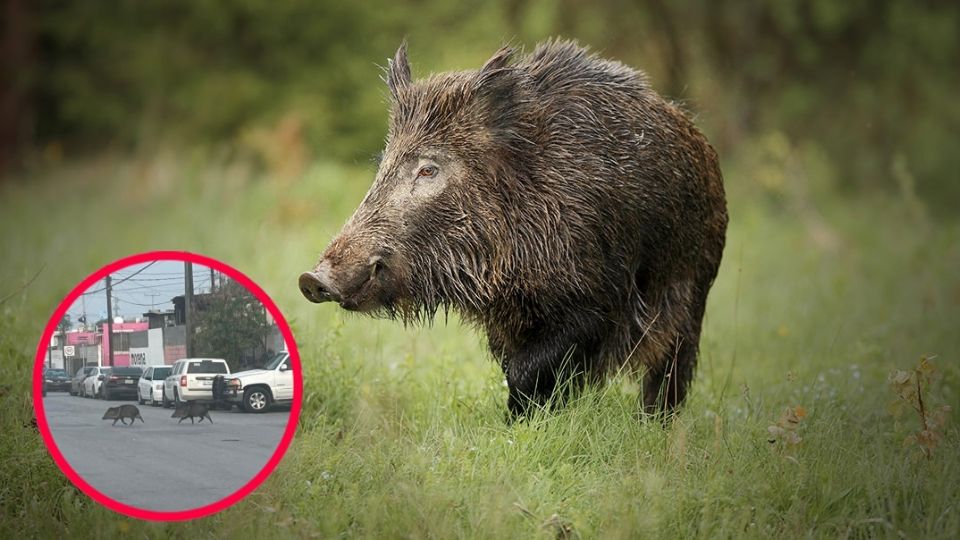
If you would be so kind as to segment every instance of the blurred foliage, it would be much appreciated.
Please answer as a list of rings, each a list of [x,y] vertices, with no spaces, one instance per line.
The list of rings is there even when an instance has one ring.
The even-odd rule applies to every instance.
[[[18,70],[31,112],[26,144],[59,156],[61,146],[73,151],[100,150],[105,144],[142,152],[167,144],[217,148],[250,156],[285,175],[298,175],[310,159],[363,162],[376,152],[386,129],[386,95],[378,70],[405,36],[409,41],[415,73],[476,67],[504,41],[528,47],[549,36],[573,37],[606,55],[649,71],[655,87],[694,112],[724,156],[735,159],[749,146],[747,159],[759,158],[784,169],[777,156],[812,160],[827,173],[824,181],[849,189],[878,188],[915,190],[924,201],[960,201],[960,183],[955,181],[960,155],[949,147],[960,134],[960,106],[954,95],[960,84],[959,4],[952,2],[893,0],[835,2],[831,0],[720,3],[704,0],[595,2],[528,0],[453,3],[431,0],[364,2],[261,0],[65,2],[61,0],[39,0],[24,19],[35,44],[27,69]],[[729,179],[763,190],[776,189],[778,178]]]

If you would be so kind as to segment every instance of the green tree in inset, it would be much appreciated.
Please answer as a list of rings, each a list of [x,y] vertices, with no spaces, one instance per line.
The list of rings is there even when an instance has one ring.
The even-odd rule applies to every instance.
[[[221,286],[205,297],[198,297],[195,318],[194,355],[199,357],[224,358],[234,371],[262,355],[270,326],[263,306],[257,298],[241,285],[232,280],[226,279]]]

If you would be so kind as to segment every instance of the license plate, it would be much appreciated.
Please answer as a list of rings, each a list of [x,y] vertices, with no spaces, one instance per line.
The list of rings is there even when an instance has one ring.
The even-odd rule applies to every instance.
[[[125,379],[125,384],[132,384],[134,381],[131,379]]]
[[[202,386],[212,386],[212,381],[200,381]]]

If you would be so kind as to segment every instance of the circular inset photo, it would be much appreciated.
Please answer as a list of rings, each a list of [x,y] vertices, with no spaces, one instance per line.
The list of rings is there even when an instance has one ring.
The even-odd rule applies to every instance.
[[[201,517],[226,508],[254,490],[280,462],[294,434],[300,409],[302,382],[298,350],[287,322],[267,294],[239,271],[214,259],[185,252],[150,252],[121,259],[93,273],[74,288],[51,316],[37,350],[33,389],[38,428],[56,463],[79,489],[108,508],[136,518],[158,520],[180,520]]]

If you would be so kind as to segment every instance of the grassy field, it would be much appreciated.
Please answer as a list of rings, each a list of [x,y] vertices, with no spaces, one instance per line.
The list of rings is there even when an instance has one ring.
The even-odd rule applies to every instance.
[[[302,178],[288,181],[201,157],[175,155],[143,160],[108,160],[38,167],[26,177],[0,185],[0,299],[17,290],[39,270],[36,280],[0,305],[0,537],[412,537],[564,538],[871,537],[954,538],[960,535],[960,437],[956,415],[960,404],[960,223],[929,217],[911,197],[812,195],[801,201],[752,193],[746,169],[727,167],[731,221],[724,263],[709,300],[699,371],[687,405],[669,427],[636,421],[636,384],[620,379],[586,392],[565,409],[510,426],[504,423],[506,389],[478,334],[452,319],[421,330],[349,315],[333,305],[313,306],[302,298],[295,283],[360,200],[373,174],[369,168],[314,164]],[[30,426],[29,376],[36,344],[47,318],[72,286],[101,265],[131,253],[156,249],[186,249],[218,258],[240,269],[264,287],[290,319],[304,362],[304,408],[297,437],[276,473],[246,500],[217,515],[187,523],[143,523],[103,509],[70,486]],[[897,397],[887,380],[891,371],[913,369],[922,355],[932,356],[942,376],[922,393],[926,406],[952,405],[930,460],[904,439],[920,429],[919,415],[908,410],[897,418],[887,407]],[[788,426],[771,444],[769,425]],[[798,416],[796,426],[781,418],[788,406]]]

